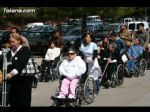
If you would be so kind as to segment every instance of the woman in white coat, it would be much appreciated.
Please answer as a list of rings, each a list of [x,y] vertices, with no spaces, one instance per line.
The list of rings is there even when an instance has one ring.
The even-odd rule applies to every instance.
[[[59,68],[59,71],[60,75],[64,77],[61,84],[59,96],[56,97],[59,98],[65,98],[68,94],[68,98],[75,99],[75,90],[77,86],[77,84],[82,74],[84,74],[86,70],[86,66],[84,61],[82,60],[80,56],[77,56],[75,49],[71,48],[68,51],[68,58],[62,62],[62,63]]]

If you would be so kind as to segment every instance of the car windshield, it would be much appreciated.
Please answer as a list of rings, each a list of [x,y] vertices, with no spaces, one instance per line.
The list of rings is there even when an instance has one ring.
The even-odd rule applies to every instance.
[[[129,25],[129,30],[134,30],[135,28],[135,23],[133,23]]]

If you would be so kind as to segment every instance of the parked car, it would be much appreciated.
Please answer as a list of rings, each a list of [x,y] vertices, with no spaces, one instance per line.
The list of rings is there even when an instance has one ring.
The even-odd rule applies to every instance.
[[[122,24],[118,23],[110,23],[109,25],[109,29],[113,30],[118,33],[120,32],[120,25]]]
[[[145,21],[136,21],[132,22],[128,22],[127,26],[128,24],[128,31],[133,31],[131,30],[137,31],[138,27],[138,24],[143,23],[144,24],[144,28],[145,30],[149,29],[149,23]]]
[[[30,47],[30,50],[33,55],[43,55],[41,56],[45,55],[46,51],[48,47],[48,43],[50,38],[53,33],[53,32],[55,29],[50,25],[37,25],[39,26],[34,26],[34,27],[27,31],[22,31],[21,34],[22,35],[28,39]]]
[[[69,31],[65,33],[63,37],[65,44],[65,49],[64,47],[65,51],[71,46],[74,46],[78,51],[78,49],[81,43],[82,37],[82,28],[80,27],[75,27],[69,30]]]
[[[45,25],[41,22],[37,22],[33,23],[30,23],[26,25],[25,26],[25,30],[27,30],[36,26],[41,26]]]
[[[65,34],[68,30],[73,28],[74,26],[74,25],[66,23],[62,23],[58,25],[57,26],[57,30],[61,32],[63,34]]]
[[[103,40],[104,38],[108,33],[109,29],[103,29],[101,30],[100,30],[94,33],[93,36],[95,39],[96,43],[97,43]]]
[[[3,46],[7,41],[8,43],[9,39],[11,31],[9,30],[1,30],[0,34],[0,38],[1,42],[0,42],[2,45]]]
[[[88,29],[94,32],[98,30],[104,29],[103,28],[104,26],[102,22],[88,22],[86,26],[86,29]]]

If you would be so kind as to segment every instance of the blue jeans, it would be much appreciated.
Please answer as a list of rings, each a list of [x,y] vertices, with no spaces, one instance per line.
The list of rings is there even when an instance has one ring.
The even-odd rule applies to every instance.
[[[129,60],[127,66],[130,73],[131,71],[135,72],[136,68],[136,60]]]

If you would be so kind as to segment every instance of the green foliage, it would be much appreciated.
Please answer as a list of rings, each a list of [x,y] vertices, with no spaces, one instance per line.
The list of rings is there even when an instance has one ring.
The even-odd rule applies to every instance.
[[[122,17],[133,16],[145,16],[145,13],[146,7],[12,7],[16,9],[18,8],[29,9],[34,9],[36,10],[35,13],[21,14],[17,13],[13,14],[5,14],[4,11],[3,7],[0,7],[0,15],[2,16],[4,15],[9,18],[8,20],[19,22],[20,19],[21,21],[22,22],[27,23],[33,21],[38,21],[55,20],[62,20],[68,16],[68,17],[75,18],[79,18],[91,15],[99,15],[103,18],[107,17],[111,17],[115,19],[118,19]],[[150,13],[150,9],[148,6],[147,8],[147,14],[149,14]],[[5,17],[4,19],[6,19]],[[1,19],[0,21],[2,21]]]

